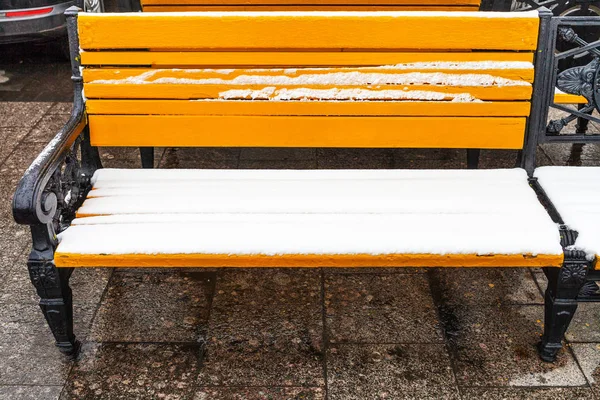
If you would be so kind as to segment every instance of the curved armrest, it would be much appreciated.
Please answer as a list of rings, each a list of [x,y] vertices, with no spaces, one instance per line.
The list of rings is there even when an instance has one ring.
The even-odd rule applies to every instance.
[[[70,117],[67,123],[37,157],[25,172],[17,187],[13,202],[13,215],[16,223],[31,225],[50,223],[54,218],[58,208],[58,199],[56,191],[49,187],[51,179],[61,168],[67,157],[73,150],[73,146],[87,126],[87,118],[84,112],[82,102],[76,101]]]

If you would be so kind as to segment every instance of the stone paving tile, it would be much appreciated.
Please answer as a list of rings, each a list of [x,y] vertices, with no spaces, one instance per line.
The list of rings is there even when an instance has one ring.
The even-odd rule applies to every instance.
[[[42,101],[46,102],[63,101],[72,101],[73,95],[72,83],[70,79],[71,71],[70,64],[61,59],[58,63],[49,63],[39,66],[29,73],[27,77],[27,83],[19,93],[18,99],[28,101]]]
[[[12,152],[15,149],[22,139],[26,137],[29,132],[31,128],[29,127],[8,127],[4,128],[1,128],[0,141],[0,165],[2,165]]]
[[[444,303],[481,305],[510,304],[543,304],[544,300],[530,270],[525,268],[440,268],[431,270],[431,275],[438,296],[443,297]]]
[[[149,344],[108,344],[88,343],[83,346],[81,355],[74,365],[63,392],[60,400],[91,399],[190,399],[195,385],[198,370],[200,349],[197,345]]]
[[[544,400],[548,399],[559,400],[591,400],[595,398],[591,389],[586,387],[581,387],[577,388],[465,388],[461,389],[462,400]]]
[[[363,273],[368,274],[401,274],[424,273],[427,271],[427,268],[405,267],[328,267],[323,269],[326,274],[359,274]]]
[[[230,268],[221,270],[218,276],[213,302],[213,307],[221,309],[226,312],[229,308],[239,306],[244,307],[248,306],[257,307],[268,305],[275,305],[310,306],[320,299],[321,291],[320,270],[312,268],[284,269],[267,268],[243,269]]]
[[[287,270],[264,269],[254,271],[255,277],[247,271],[226,270],[218,276],[210,319],[205,358],[200,376],[200,385],[253,386],[324,386],[322,359],[323,351],[322,300],[320,294],[320,270]]]
[[[141,160],[138,148],[130,147],[103,147],[99,149],[100,158],[104,168],[141,168]],[[155,164],[158,163],[159,156],[155,155]]]
[[[43,143],[45,144],[51,141],[64,126],[68,119],[68,115],[62,114],[50,114],[48,113],[43,116],[31,130],[24,140],[25,143]]]
[[[238,168],[243,169],[314,169],[316,166],[316,160],[240,160],[239,163]]]
[[[0,311],[0,357],[0,385],[62,385],[71,365],[59,352],[54,345],[54,341],[38,306],[30,304],[4,304]]]
[[[297,160],[315,160],[316,156],[316,149],[312,148],[242,148],[240,152],[240,160],[275,160],[280,161]]]
[[[53,106],[49,109],[48,114],[65,114],[69,115],[70,114],[73,107],[73,103],[71,102],[57,102],[52,105]]]
[[[600,396],[600,343],[575,343],[570,345],[570,346],[582,369],[596,396]]]
[[[447,160],[441,159],[415,160],[409,160],[397,159],[394,164],[392,168],[401,169],[466,169],[467,166],[466,157],[463,160],[462,156],[461,158],[455,158]]]
[[[22,143],[16,147],[12,154],[8,157],[0,169],[0,173],[8,174],[15,179],[14,187],[16,188],[16,184],[26,170],[45,147],[46,143],[40,141],[36,142],[32,142]]]
[[[322,169],[371,169],[394,168],[394,150],[390,149],[352,149],[338,148],[334,149],[326,148],[320,148],[316,150],[317,158],[317,168]]]
[[[386,275],[364,274],[353,275],[338,274],[325,276],[325,299],[327,331],[329,342],[334,343],[439,343],[443,340],[435,307],[431,295],[427,278],[422,274],[390,274]]]
[[[480,157],[479,168],[482,169],[507,168],[512,168],[516,166],[517,158],[518,151],[514,150],[481,150]]]
[[[0,171],[0,180],[7,178],[0,185],[0,196],[3,196],[0,200],[0,230],[4,229],[5,231],[9,229],[14,232],[29,230],[22,226],[16,224],[13,218],[12,207],[12,201],[16,187],[20,178],[13,175],[4,174]]]
[[[238,148],[167,148],[164,153],[160,164],[160,168],[176,168],[217,169],[221,168],[232,169],[238,167],[239,155],[241,150]]]
[[[0,386],[0,398],[4,400],[58,400],[60,394],[63,386]]]
[[[236,387],[232,388],[224,387],[209,387],[205,388],[200,388],[196,393],[193,400],[275,400],[325,400],[325,392],[324,388],[305,387],[249,387]]]
[[[73,296],[75,304],[82,303],[97,303],[106,287],[112,269],[108,268],[77,268],[72,274],[70,281],[70,286],[73,292]],[[11,275],[7,277],[4,286],[0,286],[2,290],[0,293],[0,302],[5,303],[22,303],[37,304],[38,298],[33,285],[31,284],[26,264],[29,249],[26,249],[15,264],[15,268],[11,271]]]
[[[567,332],[566,331],[565,338],[570,342],[600,342],[600,304],[596,303],[579,303],[577,310]]]
[[[6,227],[0,227],[0,258],[0,278],[5,278],[0,281],[0,291],[5,290],[8,285],[6,278],[17,267],[25,260],[25,254],[28,254],[30,246],[30,238],[26,228],[14,225],[10,225]],[[0,292],[0,297],[3,294]]]
[[[87,338],[90,330],[93,317],[95,313],[112,271],[106,268],[100,269],[82,268],[74,271],[70,279],[70,286],[73,292],[74,316],[74,330],[77,338],[81,340]],[[18,261],[0,284],[0,301],[4,304],[16,303],[34,305],[37,312],[37,318],[45,324],[44,316],[37,307],[39,299],[35,289],[30,280],[26,265],[27,250],[20,256]],[[48,330],[46,335],[42,337],[44,342],[52,343],[52,336]]]
[[[214,273],[190,272],[178,270],[143,273],[127,270],[118,270],[114,274],[109,284],[107,291],[94,320],[91,331],[90,340],[104,342],[200,342],[207,322],[214,279]]]
[[[466,160],[466,151],[463,149],[411,149],[409,148],[405,149],[402,148],[398,149],[392,149],[395,160],[447,160],[445,161],[456,159]]]
[[[560,165],[564,165],[568,164],[568,161],[578,158],[582,160],[589,160],[600,161],[600,145],[593,143],[589,143],[579,147],[572,144],[564,143],[553,143],[551,144],[542,144],[543,151],[555,162]]]
[[[328,397],[332,400],[340,399],[344,400],[391,399],[460,399],[445,346],[432,344],[424,345],[361,345],[341,344],[329,349],[327,353]]]
[[[550,157],[547,156],[547,155],[539,145],[536,151],[536,167],[547,166],[555,165],[554,164]]]
[[[462,386],[580,386],[586,384],[586,380],[569,351],[561,351],[555,363],[545,363],[539,359],[536,347],[542,333],[543,306],[494,306],[490,307],[462,306],[454,306],[446,304],[440,307],[441,316],[445,329],[458,383]]]
[[[537,284],[541,294],[543,298],[547,287],[547,279],[542,269],[532,269],[533,277]]]
[[[51,107],[52,103],[42,102],[0,102],[0,128],[9,127],[32,127],[48,110]]]
[[[585,166],[598,166],[600,159],[600,154],[598,144],[588,144],[583,145],[575,144],[548,144],[542,145],[543,152],[551,159],[554,165]]]

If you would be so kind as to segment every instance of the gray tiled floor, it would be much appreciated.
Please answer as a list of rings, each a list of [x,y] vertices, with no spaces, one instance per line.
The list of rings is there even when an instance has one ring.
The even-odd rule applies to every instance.
[[[567,335],[569,344],[554,365],[540,362],[534,348],[542,329],[544,276],[538,271],[511,269],[394,269],[390,268],[165,270],[133,269],[128,270],[84,269],[75,271],[72,281],[75,302],[76,334],[84,343],[81,356],[74,364],[63,359],[53,345],[24,266],[30,242],[28,231],[12,222],[10,199],[21,174],[68,115],[69,103],[0,103],[0,132],[0,303],[0,399],[63,399],[318,399],[593,399],[600,396],[600,306],[593,304],[582,305]],[[411,150],[291,149],[282,151],[258,149],[156,149],[156,165],[165,168],[381,168],[465,167],[465,150]],[[600,164],[600,147],[589,145],[573,153],[571,146],[557,145],[540,148],[537,164]],[[104,148],[100,152],[106,166],[137,167],[141,164],[136,149]],[[482,152],[482,168],[513,166],[516,152]]]

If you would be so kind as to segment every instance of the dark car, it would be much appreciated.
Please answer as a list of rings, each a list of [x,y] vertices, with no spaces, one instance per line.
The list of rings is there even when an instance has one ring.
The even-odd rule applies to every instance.
[[[65,10],[77,3],[83,6],[89,12],[103,12],[103,0],[68,1],[62,0],[0,0],[0,44],[43,40],[66,37],[66,19],[64,15]],[[66,44],[66,40],[62,41]]]

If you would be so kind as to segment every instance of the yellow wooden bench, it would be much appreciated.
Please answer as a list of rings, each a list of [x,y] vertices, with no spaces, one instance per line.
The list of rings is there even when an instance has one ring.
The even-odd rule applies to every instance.
[[[409,11],[413,10],[434,11],[478,11],[480,4],[480,0],[323,0],[319,1],[315,0],[140,0],[140,7],[145,12],[200,11]]]
[[[71,120],[28,170],[14,198],[15,220],[32,226],[35,247],[27,264],[59,348],[69,355],[76,352],[68,278],[73,267],[303,266],[562,267],[564,259],[559,231],[527,182],[529,176],[524,169],[427,171],[423,170],[311,171],[125,170],[102,169],[96,146],[306,147],[467,148],[535,150],[535,143],[527,142],[528,117],[542,104],[532,96],[534,77],[545,72],[534,66],[536,50],[545,39],[550,13],[316,12],[81,14],[71,11],[68,19],[73,57],[75,107]]]

